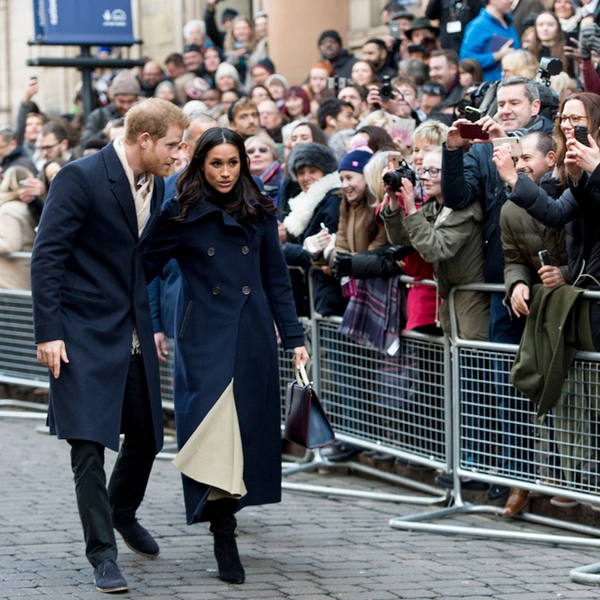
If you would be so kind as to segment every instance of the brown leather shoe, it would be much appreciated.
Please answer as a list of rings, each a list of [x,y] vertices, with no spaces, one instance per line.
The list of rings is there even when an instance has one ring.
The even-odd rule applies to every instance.
[[[529,496],[528,491],[517,488],[511,488],[508,499],[503,510],[503,517],[512,517],[525,509],[529,502]]]

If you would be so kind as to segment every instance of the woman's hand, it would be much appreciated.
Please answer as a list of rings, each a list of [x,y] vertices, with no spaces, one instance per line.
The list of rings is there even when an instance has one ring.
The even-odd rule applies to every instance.
[[[417,212],[415,201],[414,190],[413,184],[406,178],[402,178],[401,183],[401,193],[404,203],[404,209],[407,216],[413,214]]]
[[[570,146],[577,141],[573,138],[567,138],[567,150],[565,156],[564,163],[570,178],[575,182],[578,182],[583,172],[583,169],[577,165],[577,153],[575,148],[571,149]]]
[[[295,368],[299,368],[301,365],[305,367],[309,359],[308,353],[305,347],[304,346],[300,347],[297,347],[292,350],[294,355],[293,360],[293,364]]]
[[[500,178],[513,189],[516,185],[518,177],[508,144],[504,144],[497,147],[494,150],[492,159],[497,168]]]
[[[588,134],[589,147],[582,144],[575,139],[571,139],[567,141],[568,153],[578,167],[589,174],[593,173],[600,162],[600,149],[592,136]]]

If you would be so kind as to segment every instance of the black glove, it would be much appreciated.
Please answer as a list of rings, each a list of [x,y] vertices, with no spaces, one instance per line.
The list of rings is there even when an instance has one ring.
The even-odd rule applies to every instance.
[[[332,268],[335,277],[340,278],[344,276],[352,275],[352,263],[353,255],[349,253],[345,252],[340,252],[338,251],[335,256]]]
[[[394,261],[399,261],[406,257],[414,251],[414,248],[411,246],[403,246],[398,245],[394,246],[387,248],[384,254],[386,257]]]

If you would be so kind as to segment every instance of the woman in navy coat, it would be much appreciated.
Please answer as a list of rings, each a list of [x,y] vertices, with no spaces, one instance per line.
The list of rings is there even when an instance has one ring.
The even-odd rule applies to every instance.
[[[183,474],[183,485],[188,523],[210,520],[221,579],[241,584],[245,577],[234,538],[236,522],[233,513],[243,506],[279,502],[281,498],[281,460],[280,397],[275,324],[286,349],[293,348],[295,365],[308,362],[302,328],[295,311],[291,288],[278,237],[276,209],[270,200],[261,195],[251,177],[242,137],[227,128],[212,128],[200,137],[193,158],[177,183],[178,194],[165,204],[155,235],[145,253],[146,276],[150,281],[170,258],[178,260],[182,282],[176,308],[175,347],[175,418],[180,451],[175,463]]]

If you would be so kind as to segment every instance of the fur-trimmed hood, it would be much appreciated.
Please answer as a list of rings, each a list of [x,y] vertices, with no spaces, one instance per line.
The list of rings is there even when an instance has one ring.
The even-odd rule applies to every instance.
[[[311,185],[309,189],[289,201],[290,212],[288,216],[284,219],[283,223],[289,233],[298,238],[305,231],[317,207],[329,192],[340,187],[341,183],[338,171],[326,175]]]

